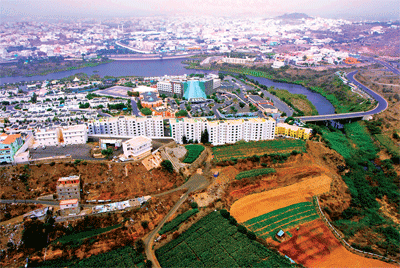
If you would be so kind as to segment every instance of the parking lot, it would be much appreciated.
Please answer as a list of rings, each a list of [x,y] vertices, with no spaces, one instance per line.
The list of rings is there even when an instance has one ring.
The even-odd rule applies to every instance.
[[[66,156],[70,155],[72,159],[96,160],[101,160],[103,159],[98,159],[91,157],[90,152],[92,148],[92,146],[88,144],[77,144],[73,145],[67,145],[66,147],[58,146],[46,146],[45,150],[41,148],[43,147],[39,147],[35,150],[31,148],[30,150],[29,148],[31,158],[34,159],[38,159],[47,157],[62,156]]]

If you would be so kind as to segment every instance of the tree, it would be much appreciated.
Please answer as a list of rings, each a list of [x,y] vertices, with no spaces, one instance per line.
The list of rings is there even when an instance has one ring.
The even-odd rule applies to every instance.
[[[204,144],[209,142],[209,136],[208,131],[206,128],[205,130],[201,135],[201,143],[202,143]]]
[[[108,149],[104,149],[101,151],[102,155],[106,156],[108,158],[113,154],[113,150],[110,148]]]
[[[240,101],[239,105],[242,109],[243,108],[245,107],[245,103],[241,102]]]
[[[182,110],[178,111],[176,114],[175,112],[175,117],[183,117],[188,115],[188,112],[184,110]]]
[[[187,136],[183,136],[182,138],[182,142],[183,144],[187,144],[188,142],[187,138],[185,137]]]
[[[145,246],[143,240],[141,239],[137,240],[135,243],[135,247],[138,252],[143,252],[145,247],[143,246]]]
[[[220,210],[221,217],[222,215],[223,217],[228,219],[230,215],[230,213],[225,209],[224,209]]]
[[[167,160],[164,160],[161,164],[162,167],[166,170],[171,173],[173,173],[174,169],[172,164],[171,161]]]
[[[36,93],[33,93],[33,97],[32,95],[31,100],[32,103],[36,103],[37,101],[37,97]]]
[[[189,205],[194,209],[198,208],[198,204],[195,202],[193,202]]]
[[[143,108],[140,110],[142,114],[143,113],[145,115],[152,115],[152,110],[150,108],[144,107],[146,108]]]
[[[141,225],[144,229],[147,229],[148,227],[149,222],[147,221],[143,221],[142,220]]]

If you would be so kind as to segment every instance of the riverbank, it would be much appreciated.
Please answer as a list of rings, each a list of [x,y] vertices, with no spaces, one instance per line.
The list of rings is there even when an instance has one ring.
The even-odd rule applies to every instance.
[[[21,63],[17,62],[10,64],[3,65],[0,71],[0,78],[25,76],[23,77],[44,76],[53,73],[76,70],[89,67],[95,67],[104,64],[111,63],[113,60],[91,61],[87,62],[83,61],[67,60],[52,62],[36,63]]]
[[[314,105],[309,101],[305,95],[301,94],[293,94],[288,91],[289,90],[275,89],[269,89],[269,91],[287,104],[291,107],[297,112],[294,116],[310,116],[317,115],[319,114]]]

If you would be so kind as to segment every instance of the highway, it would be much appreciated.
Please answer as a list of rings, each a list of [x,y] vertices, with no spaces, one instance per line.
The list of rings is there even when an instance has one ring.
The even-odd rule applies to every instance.
[[[378,105],[373,109],[369,111],[363,112],[358,112],[342,114],[337,114],[321,115],[311,116],[295,117],[305,121],[320,121],[329,120],[346,119],[355,118],[372,115],[377,114],[387,109],[388,105],[387,101],[380,95],[362,84],[355,79],[354,76],[358,71],[355,71],[347,74],[347,79],[351,82],[359,87],[370,95],[378,102]]]

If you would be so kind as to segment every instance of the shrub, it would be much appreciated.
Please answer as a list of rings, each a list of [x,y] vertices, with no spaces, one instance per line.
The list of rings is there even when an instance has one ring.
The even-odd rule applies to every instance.
[[[220,210],[220,213],[223,217],[228,219],[230,217],[230,213],[225,209],[221,209],[223,210]]]
[[[188,145],[184,147],[188,150],[186,151],[188,151],[186,156],[184,160],[182,161],[185,163],[192,163],[197,159],[204,149],[204,146],[196,144],[191,144],[193,145]]]
[[[242,225],[238,225],[237,227],[238,231],[244,234],[247,234],[247,228]]]
[[[168,171],[168,172],[173,173],[174,169],[172,163],[168,160],[164,160],[161,164],[162,167]]]
[[[235,178],[236,180],[240,180],[244,178],[248,178],[255,177],[262,175],[271,174],[269,173],[274,173],[276,172],[275,169],[271,168],[264,168],[262,169],[258,169],[246,171],[240,172]]]
[[[53,166],[55,165],[55,162],[52,162],[48,165]]]
[[[191,205],[191,208],[196,209],[194,208],[198,208],[198,204],[195,202],[193,202],[189,205]]]

